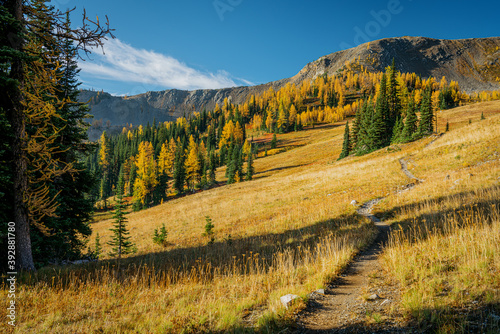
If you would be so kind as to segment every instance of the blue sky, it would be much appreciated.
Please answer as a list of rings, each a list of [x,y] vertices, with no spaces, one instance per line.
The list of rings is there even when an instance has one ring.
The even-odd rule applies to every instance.
[[[82,88],[102,89],[116,95],[143,93],[147,90],[217,88],[240,85],[258,84],[293,76],[306,64],[323,56],[369,40],[407,35],[449,39],[500,36],[500,3],[496,1],[440,1],[416,0],[350,1],[316,0],[309,1],[259,0],[145,0],[141,1],[133,0],[53,0],[51,4],[61,9],[77,7],[72,17],[75,26],[81,22],[81,13],[84,6],[91,19],[98,15],[101,22],[107,14],[117,39],[106,42],[105,55],[96,50],[89,60],[80,63]]]

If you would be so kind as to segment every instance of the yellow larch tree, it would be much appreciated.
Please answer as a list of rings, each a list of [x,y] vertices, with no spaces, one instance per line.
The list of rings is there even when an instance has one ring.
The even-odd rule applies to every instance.
[[[195,184],[199,182],[201,177],[201,171],[200,164],[198,158],[198,146],[194,140],[193,136],[191,134],[189,141],[189,145],[187,151],[187,158],[185,163],[186,177],[188,185],[190,189],[194,189]]]
[[[137,168],[137,176],[134,185],[134,200],[142,203],[143,205],[148,204],[152,196],[154,190],[158,182],[156,166],[156,162],[154,158],[154,148],[150,142],[145,141],[140,143],[138,152],[135,163]]]

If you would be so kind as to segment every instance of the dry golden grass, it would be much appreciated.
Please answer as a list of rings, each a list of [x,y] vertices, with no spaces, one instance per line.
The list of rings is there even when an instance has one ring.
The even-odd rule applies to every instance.
[[[20,309],[18,329],[24,332],[78,333],[101,332],[190,332],[241,330],[252,324],[264,331],[285,313],[278,300],[281,295],[292,293],[304,296],[334,278],[359,249],[371,241],[375,233],[374,226],[355,214],[355,208],[349,204],[353,199],[361,203],[377,197],[387,197],[379,206],[393,222],[402,221],[412,216],[411,206],[466,191],[493,186],[499,173],[499,161],[480,164],[498,152],[500,128],[500,103],[486,103],[441,113],[467,122],[457,122],[453,129],[426,148],[431,138],[414,143],[384,149],[362,157],[352,157],[336,162],[342,145],[343,123],[278,136],[278,148],[287,148],[286,152],[255,160],[256,177],[254,181],[224,186],[170,201],[160,206],[128,215],[132,241],[137,245],[138,253],[125,258],[118,269],[114,260],[108,259],[87,265],[64,268],[47,268],[30,278],[25,277],[19,292]],[[400,170],[399,158],[410,160],[413,174],[427,181],[410,192],[396,193],[409,181]],[[153,231],[163,223],[167,226],[171,246],[165,250],[152,242]],[[111,219],[93,223],[94,234],[98,232],[103,242],[110,239]],[[215,243],[207,246],[207,238],[202,236],[206,216],[211,217],[215,226]],[[480,114],[483,107],[487,109],[486,120],[469,125],[465,115]],[[224,172],[222,168],[216,177],[222,181]],[[456,159],[458,153],[467,160]]]
[[[396,218],[407,216],[400,223],[406,227],[391,234],[389,245],[385,250],[383,257],[386,268],[403,285],[402,307],[414,317],[416,323],[422,328],[438,332],[497,332],[500,327],[489,314],[500,311],[500,185],[489,188],[481,188],[458,194],[413,204],[409,207],[397,209]],[[409,211],[413,217],[408,217]]]
[[[499,102],[487,102],[476,105],[458,108],[447,112],[463,126],[444,135],[429,145],[431,138],[412,144],[412,150],[403,147],[402,157],[410,161],[411,171],[426,182],[418,185],[410,192],[404,192],[386,199],[379,208],[396,228],[401,228],[390,236],[390,245],[385,250],[383,257],[385,269],[403,285],[402,307],[413,317],[415,323],[423,330],[444,333],[499,332],[500,326],[488,314],[500,312],[500,118],[498,114]],[[478,119],[469,125],[469,116]],[[483,111],[487,120],[479,120]]]

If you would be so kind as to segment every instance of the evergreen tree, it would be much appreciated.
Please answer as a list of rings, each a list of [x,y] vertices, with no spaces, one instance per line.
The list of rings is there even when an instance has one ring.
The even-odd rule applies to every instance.
[[[81,257],[86,238],[90,237],[91,231],[89,224],[93,210],[93,202],[89,196],[96,181],[92,174],[87,170],[82,162],[94,147],[88,143],[87,130],[88,124],[82,120],[88,116],[88,106],[77,101],[79,92],[77,76],[79,72],[75,58],[77,52],[71,40],[65,38],[59,44],[59,66],[60,79],[57,83],[58,100],[65,102],[59,104],[56,112],[61,117],[56,117],[53,122],[59,130],[56,137],[55,141],[58,152],[53,155],[55,159],[72,164],[76,170],[70,173],[63,173],[50,184],[51,191],[58,194],[56,199],[57,207],[54,217],[45,217],[44,225],[52,231],[49,236],[42,233],[36,228],[32,230],[33,254],[35,262],[42,263],[49,259],[68,259],[73,260]],[[68,31],[70,30],[69,14],[67,14],[65,24]]]
[[[368,100],[364,102],[361,110],[360,119],[356,121],[359,122],[359,130],[356,137],[356,153],[359,155],[363,154],[369,151],[370,143],[370,130],[372,125],[373,115],[373,110],[372,97],[370,97],[368,102]]]
[[[351,149],[355,149],[357,147],[361,124],[363,115],[366,110],[366,103],[363,103],[362,107],[356,113],[355,119],[354,119],[352,128],[350,141],[351,143]]]
[[[432,105],[432,89],[429,84],[424,93],[421,106],[420,113],[420,122],[418,128],[418,135],[420,138],[433,133],[434,129],[434,122],[435,118]]]
[[[65,103],[71,104],[70,98],[61,102],[58,90],[62,87],[71,87],[64,83],[64,76],[59,65],[67,66],[63,62],[64,46],[62,41],[71,39],[80,50],[90,51],[90,47],[101,45],[101,40],[110,32],[97,24],[94,30],[85,25],[75,30],[70,30],[66,14],[45,5],[45,1],[34,0],[30,2],[8,0],[0,2],[0,54],[0,107],[9,124],[9,149],[11,150],[12,172],[9,177],[12,187],[9,191],[12,195],[12,216],[9,221],[16,221],[16,267],[28,270],[34,270],[33,250],[37,251],[37,245],[33,246],[33,238],[45,237],[62,229],[70,238],[60,238],[62,243],[56,252],[58,256],[78,256],[81,246],[78,241],[68,246],[66,240],[74,241],[74,235],[83,231],[86,237],[88,231],[81,228],[83,222],[89,214],[85,212],[88,204],[81,201],[83,218],[71,217],[65,220],[53,220],[59,213],[67,211],[74,213],[73,207],[74,203],[68,203],[63,209],[59,196],[71,196],[57,191],[62,182],[66,182],[64,174],[78,175],[78,166],[72,165],[73,160],[61,160],[64,148],[57,146],[62,138],[59,134],[66,129],[56,122],[64,114],[61,108]],[[67,226],[75,227],[75,231],[66,230]],[[75,139],[83,131],[79,131],[71,140]],[[44,259],[55,255],[43,254]],[[81,198],[77,196],[74,202],[80,202]],[[91,180],[82,180],[89,185]],[[50,222],[44,218],[51,217]],[[53,181],[62,181],[57,184]]]
[[[368,146],[370,151],[376,150],[388,145],[390,139],[387,135],[387,120],[389,117],[389,110],[387,101],[386,88],[386,78],[385,73],[382,77],[380,90],[376,105],[376,109],[369,133],[369,141]]]
[[[124,211],[125,205],[123,199],[123,191],[124,185],[123,172],[123,168],[120,174],[119,179],[117,187],[117,192],[115,208],[115,213],[113,217],[115,220],[112,229],[109,230],[113,232],[112,241],[108,242],[108,245],[112,246],[112,250],[109,255],[113,257],[118,256],[118,259],[120,259],[122,255],[129,254],[134,252],[134,244],[130,241],[130,237],[126,226],[127,218],[124,216],[128,213]]]
[[[182,152],[182,147],[180,147],[177,151],[175,160],[174,165],[174,187],[177,191],[179,193],[183,193],[184,191],[185,177],[185,172],[184,155]]]
[[[232,155],[230,160],[226,168],[226,173],[228,180],[227,179],[227,184],[231,184],[236,182],[236,175],[238,171],[238,164],[239,154],[237,148],[232,149]]]
[[[402,134],[404,127],[404,122],[401,117],[399,118],[398,118],[394,126],[393,130],[393,134],[391,139],[391,143],[398,143],[402,141]]]
[[[275,149],[277,146],[277,140],[276,133],[273,133],[273,135],[270,146],[272,148],[270,149]]]
[[[399,92],[400,88],[397,79],[397,71],[395,65],[395,59],[393,58],[391,67],[389,69],[389,82],[387,90],[387,94],[388,106],[389,110],[388,115],[386,122],[387,132],[388,138],[393,135],[393,127],[395,126],[398,119],[401,119],[401,101],[399,96]]]
[[[217,166],[217,158],[214,151],[212,150],[209,155],[209,164],[208,181],[210,185],[215,184],[216,180],[216,174],[215,174]]]
[[[247,181],[249,181],[253,179],[254,171],[253,160],[253,156],[252,152],[249,152],[248,155],[247,159],[247,163],[245,179]]]
[[[209,240],[208,244],[210,245],[214,243],[215,239],[214,225],[211,218],[208,216],[206,216],[206,223],[204,227],[205,233],[204,231],[203,236],[207,237]]]
[[[406,142],[410,142],[413,138],[417,130],[417,125],[418,119],[415,110],[415,106],[413,97],[411,97],[410,100],[408,107],[406,111],[406,121],[405,121],[401,137],[401,142],[406,143]]]
[[[243,180],[245,175],[243,171],[243,154],[241,146],[238,146],[236,152],[237,152],[236,169],[236,173],[238,178],[237,182],[239,182]]]
[[[347,122],[345,127],[344,138],[343,144],[342,151],[338,159],[339,160],[340,160],[348,156],[350,151],[350,136],[349,123]]]

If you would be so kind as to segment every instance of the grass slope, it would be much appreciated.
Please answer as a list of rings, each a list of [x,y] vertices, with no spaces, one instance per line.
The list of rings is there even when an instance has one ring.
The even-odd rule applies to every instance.
[[[293,293],[303,297],[333,279],[361,248],[370,243],[376,233],[375,226],[356,214],[350,202],[356,200],[361,203],[374,198],[387,197],[378,205],[378,215],[399,226],[383,256],[385,267],[405,288],[402,304],[414,320],[441,328],[437,317],[428,314],[448,316],[445,310],[457,305],[458,294],[449,294],[439,302],[421,296],[436,296],[438,282],[445,289],[454,289],[453,283],[465,275],[475,296],[488,295],[477,304],[498,305],[499,252],[497,248],[481,248],[485,236],[498,230],[498,209],[500,165],[500,104],[497,100],[438,113],[439,130],[449,121],[451,130],[430,144],[433,138],[381,150],[362,157],[352,157],[336,162],[341,149],[344,123],[318,127],[307,131],[278,136],[280,147],[286,152],[255,160],[256,177],[254,181],[224,186],[177,199],[147,210],[128,215],[130,232],[139,252],[118,263],[110,259],[80,266],[47,268],[30,277],[24,277],[19,290],[19,331],[32,333],[203,332],[258,330],[271,330],[293,314],[293,309],[285,311],[278,300],[281,295]],[[468,203],[478,203],[483,211],[477,213],[491,218],[464,220],[448,214]],[[426,181],[409,191],[400,191],[410,180],[400,171],[400,158],[406,159],[413,174]],[[153,230],[163,223],[168,227],[170,245],[166,250],[152,243]],[[104,241],[109,240],[112,221],[104,220],[94,224],[93,229]],[[210,246],[203,234],[206,215],[213,219],[216,242]],[[463,271],[447,268],[446,275],[460,271],[451,283],[436,270],[434,263],[451,263],[449,268],[469,268]],[[465,235],[470,239],[465,248],[447,247],[444,253],[439,248],[459,244]],[[475,247],[482,250],[464,260],[461,252],[468,252]],[[429,259],[429,265],[423,268],[418,254]],[[220,169],[217,180],[222,180],[224,171]],[[484,261],[478,272],[475,262]],[[479,121],[483,111],[487,119]],[[5,285],[0,295],[7,294]]]

